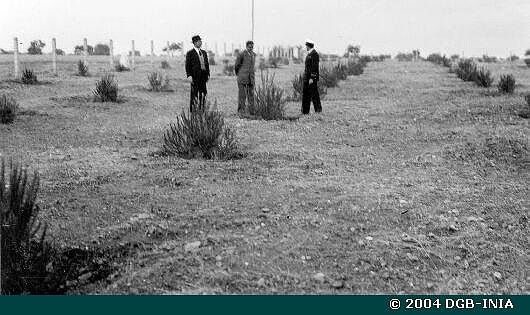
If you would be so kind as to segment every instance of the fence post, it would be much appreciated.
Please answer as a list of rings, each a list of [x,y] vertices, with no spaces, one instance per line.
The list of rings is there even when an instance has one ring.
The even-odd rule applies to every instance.
[[[111,38],[109,41],[109,60],[111,68],[115,67],[114,66],[114,57],[113,59],[114,54],[113,41]]]
[[[153,66],[154,62],[154,42],[155,41],[151,40],[151,63]]]
[[[14,37],[14,72],[15,78],[19,78],[20,74],[19,61],[19,53],[18,42],[18,38],[16,37]]]
[[[135,68],[135,43],[133,39],[131,42],[132,53],[131,51],[131,68],[134,72]]]
[[[56,38],[52,38],[52,66],[54,75],[56,76],[58,75],[57,68],[57,59],[56,42]]]
[[[86,66],[87,64],[88,48],[87,39],[88,38],[84,38],[83,43],[83,50],[84,62]]]

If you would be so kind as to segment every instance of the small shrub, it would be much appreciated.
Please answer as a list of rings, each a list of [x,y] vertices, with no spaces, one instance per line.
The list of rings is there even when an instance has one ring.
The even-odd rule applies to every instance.
[[[234,76],[235,74],[235,65],[230,63],[229,60],[224,60],[223,63],[224,63],[223,70],[223,74],[226,76]]]
[[[81,76],[86,77],[88,74],[88,67],[84,61],[80,60],[79,60],[77,64],[78,71],[78,75]]]
[[[118,94],[118,85],[114,78],[113,74],[108,74],[103,76],[100,80],[96,82],[96,86],[93,92],[96,100],[102,102],[117,102]]]
[[[457,68],[455,71],[458,77],[467,82],[468,81],[475,81],[475,76],[477,71],[477,67],[475,63],[470,59],[465,59],[459,61]]]
[[[321,66],[320,71],[320,76],[323,82],[327,88],[331,88],[339,86],[338,85],[339,79],[337,73],[334,68],[329,69],[329,68],[325,66]]]
[[[395,58],[399,61],[402,62],[404,61],[409,62],[413,60],[414,56],[412,53],[398,53]]]
[[[293,94],[291,98],[290,96],[290,100],[295,101],[299,101],[302,99],[303,93],[303,74],[298,74],[300,75],[297,75],[292,79],[291,83],[293,90]],[[324,83],[323,80],[318,80],[317,85],[319,93],[320,99],[324,99],[327,94],[327,88]]]
[[[514,62],[520,59],[519,58],[517,55],[511,55],[506,59],[510,62]]]
[[[170,69],[171,67],[168,61],[164,60],[161,63],[161,68],[164,69]]]
[[[448,58],[447,59],[445,55],[442,58],[442,64],[444,67],[451,68],[452,66],[452,60]]]
[[[499,81],[498,85],[498,89],[500,93],[508,94],[512,94],[514,92],[515,88],[515,84],[516,82],[514,76],[510,74],[506,75],[501,75]]]
[[[457,54],[454,54],[450,56],[450,59],[453,60],[457,60],[461,57]]]
[[[6,95],[2,95],[1,97],[0,95],[0,123],[4,124],[8,124],[13,122],[15,120],[17,113],[18,109],[18,105],[16,101],[12,98],[11,98]]]
[[[2,284],[2,294],[15,294],[42,293],[43,282],[47,277],[47,267],[52,258],[51,248],[45,240],[46,236],[46,227],[37,218],[39,211],[36,201],[39,185],[39,176],[35,173],[33,178],[29,178],[27,171],[11,163],[7,174],[5,160],[0,160],[0,214],[1,264],[0,268]]]
[[[530,67],[530,58],[526,59],[524,59],[525,64],[529,67]]]
[[[37,84],[38,82],[37,78],[33,70],[29,69],[24,69],[22,73],[21,80],[22,83],[25,84]]]
[[[271,68],[279,68],[279,65],[281,61],[281,58],[279,57],[270,57],[268,61],[268,67]]]
[[[482,62],[489,63],[494,63],[498,61],[497,58],[498,57],[493,56],[483,55],[482,60],[484,61]]]
[[[348,76],[349,75],[353,75],[356,76],[360,75],[364,73],[364,69],[365,65],[359,61],[351,60],[349,60],[346,67]]]
[[[115,65],[115,71],[118,72],[123,72],[130,71],[130,68],[127,67],[119,62],[116,62]]]
[[[442,64],[442,58],[441,54],[437,53],[435,53],[428,55],[427,60],[428,61],[437,64]]]
[[[529,93],[525,95],[525,99],[527,103],[528,107],[530,107],[530,93]]]
[[[339,62],[335,67],[334,71],[336,71],[338,79],[341,80],[346,80],[348,76],[348,70],[347,66],[342,64]]]
[[[169,88],[169,77],[165,76],[158,72],[152,72],[148,74],[148,83],[149,81],[150,90],[154,92],[158,92],[167,91]]]
[[[247,108],[249,115],[267,120],[279,120],[284,118],[285,114],[285,106],[287,101],[284,97],[284,90],[274,83],[274,75],[270,76],[268,73],[261,72],[261,84],[255,87],[255,91],[254,104],[250,103]]]
[[[238,146],[234,131],[225,125],[224,119],[221,113],[216,110],[212,110],[210,102],[206,102],[204,110],[196,110],[188,114],[184,112],[180,115],[175,123],[170,125],[164,134],[163,145],[163,152],[168,155],[175,155],[187,158],[201,158],[212,159],[216,158],[223,159],[229,159],[237,157],[239,154],[237,150]]]
[[[482,87],[486,87],[487,88],[491,86],[494,80],[492,76],[490,71],[484,67],[481,67],[475,74],[475,83],[480,86]]]

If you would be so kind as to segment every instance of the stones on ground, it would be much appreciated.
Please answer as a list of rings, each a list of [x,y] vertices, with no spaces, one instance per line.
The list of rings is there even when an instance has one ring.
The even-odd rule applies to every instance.
[[[493,275],[494,276],[496,280],[501,280],[502,278],[502,276],[500,272],[494,272]]]
[[[344,288],[344,282],[341,280],[335,280],[337,281],[333,281],[332,286],[332,287],[336,289],[340,289]]]
[[[78,277],[78,281],[81,283],[86,283],[92,276],[93,275],[92,272],[87,272],[89,273],[86,273]]]
[[[269,213],[271,210],[268,208],[263,208],[261,209],[263,213]]]
[[[265,280],[264,278],[260,278],[257,282],[257,285],[261,287],[264,287],[265,285]]]
[[[326,278],[325,274],[324,274],[320,272],[312,276],[313,280],[314,280],[321,283],[325,282]]]
[[[187,252],[193,252],[198,250],[201,245],[201,243],[200,241],[196,241],[194,242],[188,243],[184,246],[184,250]]]

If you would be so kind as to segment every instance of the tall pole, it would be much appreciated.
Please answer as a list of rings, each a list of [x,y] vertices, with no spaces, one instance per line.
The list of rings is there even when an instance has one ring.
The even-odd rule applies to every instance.
[[[254,0],[252,0],[252,33],[251,40],[254,41],[255,24],[255,9]]]
[[[58,75],[57,68],[57,59],[56,42],[56,38],[52,38],[52,62],[53,72],[56,77]]]
[[[18,38],[16,37],[14,37],[14,74],[16,79],[18,79],[20,74],[19,63],[19,57]]]
[[[109,41],[109,62],[112,69],[114,66],[114,57],[113,59],[114,53],[113,41],[111,38]]]
[[[131,40],[131,46],[132,50],[131,57],[131,68],[134,72],[135,68],[135,44],[134,40]]]

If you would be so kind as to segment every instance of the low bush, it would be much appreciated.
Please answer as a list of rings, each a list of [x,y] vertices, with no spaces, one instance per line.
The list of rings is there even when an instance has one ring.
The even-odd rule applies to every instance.
[[[157,92],[168,91],[169,89],[169,77],[165,76],[159,72],[152,72],[147,75],[149,86],[150,91]]]
[[[39,176],[35,173],[31,179],[26,170],[21,168],[17,165],[10,163],[8,175],[5,160],[0,160],[0,236],[1,242],[0,247],[1,259],[0,273],[2,288],[1,294],[10,295],[14,294],[45,293],[44,283],[48,276],[47,267],[53,256],[50,245],[46,242],[46,226],[36,218],[40,210],[36,202],[39,185]]]
[[[0,123],[4,124],[8,124],[13,122],[15,120],[18,110],[18,105],[14,98],[9,97],[6,95],[1,95],[0,98]]]
[[[475,76],[477,72],[477,67],[475,63],[470,59],[459,60],[457,67],[455,71],[458,77],[467,82],[470,81],[475,81]]]
[[[33,70],[31,69],[24,69],[22,73],[21,80],[22,83],[25,84],[37,84],[38,82],[37,78]]]
[[[347,67],[346,67],[348,76],[349,75],[353,75],[356,76],[360,75],[364,73],[365,64],[361,63],[363,62],[352,60],[348,60]]]
[[[497,57],[493,56],[483,55],[482,60],[484,61],[482,62],[489,63],[494,63],[498,61]]]
[[[171,67],[168,61],[164,60],[161,63],[161,68],[164,69],[170,69]]]
[[[88,67],[84,61],[83,60],[79,60],[77,64],[78,71],[77,75],[85,77],[88,76]]]
[[[248,114],[254,117],[266,120],[280,120],[285,118],[285,108],[287,100],[284,97],[284,90],[274,82],[274,75],[270,76],[268,72],[263,72],[262,70],[260,77],[260,84],[255,87],[255,93],[254,102],[249,104],[248,108]]]
[[[115,80],[113,74],[106,74],[101,79],[96,82],[96,86],[93,92],[96,101],[105,102],[117,102],[118,96],[118,84]]]
[[[527,104],[530,108],[530,93],[529,93],[525,95],[525,99],[527,103]]]
[[[510,62],[514,62],[520,59],[519,58],[517,55],[511,55],[506,59]]]
[[[427,60],[428,61],[437,64],[442,64],[442,58],[441,54],[437,53],[435,53],[428,55]]]
[[[321,79],[326,87],[329,88],[337,87],[338,85],[339,79],[337,73],[334,68],[329,68],[325,66],[321,66],[319,71]]]
[[[414,56],[412,53],[398,53],[395,58],[399,61],[402,62],[404,61],[409,62],[413,60]]]
[[[130,71],[130,68],[127,67],[119,62],[116,62],[115,65],[115,71],[118,72],[123,72]]]
[[[487,88],[491,86],[494,80],[492,76],[490,71],[484,67],[481,67],[475,74],[475,82],[478,86],[485,87]]]
[[[528,59],[524,59],[525,64],[529,67],[530,67],[530,58],[526,58]]]
[[[339,62],[335,67],[334,71],[337,73],[337,76],[339,80],[346,80],[348,76],[348,69],[347,65],[345,65]]]
[[[228,63],[224,63],[223,70],[223,74],[226,76],[234,76],[235,74],[235,65],[227,62]]]
[[[299,101],[302,99],[303,93],[303,74],[298,74],[300,75],[296,75],[292,80],[291,83],[293,90],[293,94],[290,98],[290,100],[295,101]],[[319,93],[321,99],[324,99],[327,94],[327,88],[323,82],[323,80],[317,80],[317,85]]]
[[[238,150],[238,143],[234,131],[230,128],[226,126],[223,115],[216,110],[212,110],[210,102],[205,102],[205,106],[204,110],[196,110],[188,114],[184,112],[178,117],[176,123],[170,125],[164,134],[163,143],[163,153],[167,155],[175,155],[187,158],[226,159],[236,158],[242,154]]]
[[[514,76],[510,74],[506,75],[501,75],[499,81],[498,85],[498,89],[500,93],[508,94],[512,94],[514,92],[515,88],[515,84],[516,82]]]

